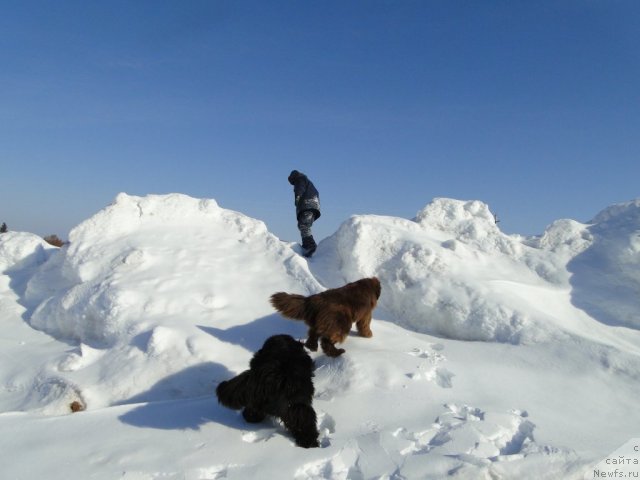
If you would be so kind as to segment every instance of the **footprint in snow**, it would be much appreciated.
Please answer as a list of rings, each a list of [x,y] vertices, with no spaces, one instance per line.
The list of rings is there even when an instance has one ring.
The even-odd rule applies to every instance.
[[[319,434],[319,438],[320,444],[322,448],[328,447],[330,444],[330,437],[335,431],[336,426],[334,418],[326,412],[317,411],[317,421]]]
[[[242,440],[248,443],[255,443],[269,440],[274,434],[276,430],[275,428],[267,428],[255,431],[249,431],[242,434]]]
[[[416,372],[407,373],[407,376],[413,380],[420,380],[433,381],[442,388],[452,388],[452,378],[456,375],[445,368],[439,366],[439,364],[446,360],[446,357],[440,353],[445,347],[440,344],[435,344],[431,346],[431,351],[418,348],[413,349],[407,354],[425,360],[416,367]]]
[[[448,411],[439,416],[436,421],[438,432],[429,443],[431,449],[444,455],[453,456],[465,455],[480,461],[497,461],[507,459],[520,454],[529,445],[535,444],[533,433],[535,426],[529,419],[526,411],[513,410],[504,413],[498,412],[489,412],[467,405],[447,404]]]
[[[195,480],[218,480],[227,477],[227,467],[223,465],[219,465],[210,467],[200,468],[192,472],[192,476],[186,478],[192,478]]]

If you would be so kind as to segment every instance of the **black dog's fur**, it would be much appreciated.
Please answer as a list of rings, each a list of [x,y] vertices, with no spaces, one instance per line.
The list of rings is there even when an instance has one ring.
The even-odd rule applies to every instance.
[[[288,335],[275,335],[267,339],[261,349],[255,353],[250,362],[250,369],[227,381],[221,382],[215,390],[220,404],[233,409],[243,409],[242,414],[246,421],[253,423],[262,421],[267,415],[279,417],[293,436],[297,445],[306,448],[319,446],[316,414],[312,406],[314,388],[312,380],[314,367],[313,361],[305,351],[303,345]]]

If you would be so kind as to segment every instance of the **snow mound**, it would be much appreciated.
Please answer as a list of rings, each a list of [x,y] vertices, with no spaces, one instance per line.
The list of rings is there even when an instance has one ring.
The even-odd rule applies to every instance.
[[[498,228],[494,217],[486,204],[480,201],[464,201],[442,198],[436,198],[416,214],[415,220],[423,229],[439,231],[449,235],[453,234],[458,240],[469,244],[473,244],[485,251],[493,250],[497,248],[511,251],[512,244],[506,236],[502,235]]]
[[[568,267],[573,275],[571,280],[572,290],[572,300],[576,306],[588,312],[591,316],[608,325],[619,325],[640,329],[640,294],[640,218],[640,199],[629,202],[613,205],[599,213],[590,223],[588,230],[593,239],[591,246],[572,260]]]
[[[41,266],[45,264],[58,249],[37,236],[26,232],[8,232],[0,235],[0,289],[0,293],[14,291],[14,295],[7,296],[0,295],[0,308],[15,309],[15,293],[19,296],[24,295],[28,281]]]
[[[201,200],[178,194],[138,197],[120,194],[112,204],[78,226],[70,233],[70,243],[60,250],[29,279],[22,301],[33,311],[28,320],[32,326],[56,338],[78,345],[63,356],[42,383],[61,384],[53,377],[63,370],[71,383],[84,384],[86,401],[114,403],[199,396],[212,393],[214,382],[231,374],[220,362],[225,358],[237,358],[238,369],[272,332],[304,334],[304,325],[282,319],[274,313],[268,301],[270,295],[278,290],[317,291],[322,288],[309,273],[306,262],[266,230],[264,223],[218,206],[214,200]],[[42,396],[43,403],[57,389],[46,389]],[[247,322],[246,333],[241,322]]]
[[[13,271],[18,271],[39,266],[46,261],[49,257],[58,248],[52,246],[39,237],[33,234],[24,232],[8,232],[0,235],[0,272]]]
[[[264,292],[266,305],[269,292],[281,285],[282,278],[289,276],[285,259],[286,251],[277,239],[268,232],[264,223],[219,207],[214,200],[200,200],[181,195],[136,197],[120,194],[114,203],[71,231],[69,247],[61,252],[59,278],[53,278],[56,272],[45,272],[46,280],[64,286],[57,294],[45,300],[37,286],[44,281],[37,275],[30,284],[27,301],[40,304],[31,318],[32,325],[58,338],[71,339],[92,345],[109,346],[140,332],[152,317],[159,315],[198,319],[221,315],[229,304],[243,305],[241,299],[246,290]],[[245,277],[252,267],[250,257],[265,254],[273,255],[271,275]],[[234,256],[249,258],[247,272],[233,272],[233,259],[227,255],[230,250]],[[292,272],[299,278],[306,276],[299,261]],[[306,278],[307,287],[316,287],[311,279]],[[210,282],[203,282],[202,277],[208,278]]]
[[[379,304],[393,321],[411,330],[464,340],[478,340],[517,343],[542,339],[558,327],[550,323],[545,313],[535,314],[544,307],[512,293],[523,288],[547,289],[551,295],[567,285],[566,258],[560,255],[550,256],[548,250],[541,251],[541,241],[536,246],[518,236],[509,236],[499,230],[487,205],[478,201],[470,202],[438,198],[421,210],[413,221],[396,218],[367,215],[353,217],[344,223],[334,235],[325,241],[319,257],[332,265],[314,273],[331,285],[363,276],[377,275],[382,280],[383,292]],[[561,242],[562,235],[571,236],[576,232],[563,233],[563,226],[558,223],[543,242]],[[323,254],[323,250],[336,253]],[[576,249],[585,248],[581,243]]]
[[[559,220],[550,225],[541,237],[525,238],[518,235],[507,235],[500,231],[488,206],[481,202],[438,198],[418,212],[414,220],[368,215],[353,216],[343,224],[333,236],[324,240],[317,256],[319,265],[313,272],[326,286],[333,286],[365,276],[378,276],[382,281],[383,291],[379,304],[388,319],[411,330],[456,339],[524,343],[539,341],[568,332],[584,332],[583,324],[591,319],[638,328],[640,276],[640,225],[637,201],[611,207],[599,215],[592,226],[571,220]],[[620,304],[620,296],[612,294],[612,289],[623,291],[624,303]],[[567,322],[566,315],[579,319],[577,323]]]

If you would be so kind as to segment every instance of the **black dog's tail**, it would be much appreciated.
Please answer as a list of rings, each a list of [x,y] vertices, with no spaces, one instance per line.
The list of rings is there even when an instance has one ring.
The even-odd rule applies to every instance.
[[[249,395],[249,386],[251,382],[251,374],[250,369],[229,380],[221,382],[216,389],[216,394],[220,403],[226,407],[238,410],[246,406]]]
[[[304,320],[305,314],[305,303],[306,297],[298,294],[290,294],[283,292],[279,292],[274,294],[270,297],[270,301],[273,307],[280,312],[284,316],[291,319]]]

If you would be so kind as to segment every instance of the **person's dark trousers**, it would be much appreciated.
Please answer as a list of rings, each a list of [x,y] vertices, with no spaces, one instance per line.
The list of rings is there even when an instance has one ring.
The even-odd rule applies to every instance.
[[[311,232],[311,228],[314,221],[314,214],[310,211],[305,211],[300,214],[298,218],[298,228],[300,232],[302,240],[302,246],[305,250],[311,254],[316,248],[316,244]]]
[[[312,237],[311,227],[314,221],[314,214],[310,211],[305,211],[300,214],[298,218],[298,228],[300,232],[301,236],[303,240],[308,237]]]

